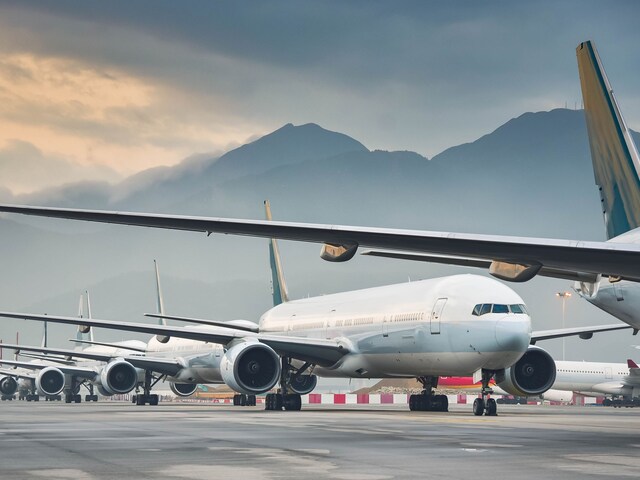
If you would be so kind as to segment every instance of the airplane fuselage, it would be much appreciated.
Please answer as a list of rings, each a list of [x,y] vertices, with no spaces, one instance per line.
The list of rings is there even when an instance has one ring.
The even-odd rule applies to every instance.
[[[446,277],[323,296],[288,302],[275,307],[264,314],[260,320],[260,333],[324,339],[336,339],[346,345],[351,352],[335,365],[318,367],[313,372],[321,376],[344,377],[405,377],[471,374],[480,369],[499,370],[513,365],[527,350],[531,336],[530,317],[525,313],[489,313],[479,316],[473,314],[475,306],[483,304],[510,305],[523,305],[522,299],[508,287],[492,279],[474,275],[458,275]]]

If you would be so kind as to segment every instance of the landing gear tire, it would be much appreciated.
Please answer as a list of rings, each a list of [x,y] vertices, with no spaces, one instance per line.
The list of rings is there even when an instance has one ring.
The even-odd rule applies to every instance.
[[[473,411],[474,415],[478,416],[482,416],[484,413],[485,407],[485,403],[483,399],[481,398],[477,398],[474,400],[473,407]]]
[[[486,415],[489,416],[497,416],[497,407],[496,400],[492,398],[491,398],[487,400],[486,405]]]
[[[98,400],[98,396],[96,395],[86,395],[85,398],[85,402],[92,402],[90,401],[97,402]]]
[[[285,394],[283,400],[283,405],[285,410],[290,411],[300,411],[302,405],[301,400],[301,396],[298,394]]]
[[[411,395],[409,398],[409,405],[410,411],[423,411],[446,412],[448,411],[448,399],[446,395],[436,395],[424,393],[422,394]]]
[[[82,399],[82,398],[80,394],[75,394],[77,395],[73,395],[73,399],[74,403],[81,403]]]
[[[266,395],[265,402],[265,410],[274,410],[282,411],[284,404],[283,399],[281,394],[275,394],[271,393]]]

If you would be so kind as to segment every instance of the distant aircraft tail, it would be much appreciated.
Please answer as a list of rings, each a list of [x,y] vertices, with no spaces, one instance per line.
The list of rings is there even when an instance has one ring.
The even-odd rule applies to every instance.
[[[88,291],[85,291],[85,294],[80,295],[78,307],[78,318],[87,318],[92,319],[90,299]],[[75,344],[77,348],[80,348],[84,340],[94,341],[93,330],[88,326],[82,325],[78,325],[76,333],[76,340]],[[86,317],[85,316],[85,296],[86,294],[86,305],[87,313]]]
[[[163,315],[165,314],[164,301],[160,281],[158,262],[154,259],[154,263],[156,282],[157,306],[158,314]],[[156,335],[156,339],[161,343],[166,343],[170,340],[170,336],[160,335]],[[158,324],[163,326],[167,326],[167,322],[166,318],[158,317]]]
[[[591,40],[580,44],[576,50],[591,153],[596,184],[599,188],[603,212],[608,238],[613,238],[640,226],[640,161],[635,144],[625,123],[596,49]]]
[[[272,278],[272,287],[273,305],[276,306],[289,301],[288,293],[284,277],[283,270],[278,247],[276,239],[272,238],[269,245],[270,263]],[[266,199],[264,203],[265,207],[266,219],[270,221],[272,220],[270,205],[269,201]]]

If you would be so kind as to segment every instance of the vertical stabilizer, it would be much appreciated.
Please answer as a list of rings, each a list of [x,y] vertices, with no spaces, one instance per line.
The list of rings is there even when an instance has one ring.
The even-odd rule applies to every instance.
[[[85,292],[87,308],[87,317],[88,319],[92,319],[92,314],[90,296],[88,290]],[[94,333],[93,328],[89,327],[88,336],[88,340],[92,342],[94,341]]]
[[[48,322],[46,321],[44,322],[43,323],[43,334],[41,343],[41,347],[43,348],[47,348],[48,346]]]
[[[591,40],[580,44],[576,49],[590,147],[596,184],[599,188],[603,213],[608,237],[610,239],[640,226],[640,182],[639,178],[640,164],[638,153],[630,132],[625,123],[596,49]]]
[[[272,278],[272,287],[273,305],[276,306],[289,300],[288,293],[284,276],[278,247],[276,239],[272,238],[269,245],[270,263]],[[265,200],[264,204],[265,206],[266,220],[271,221],[272,219],[269,200]]]
[[[155,274],[156,280],[157,304],[157,309],[159,314],[164,316],[165,312],[164,303],[162,291],[160,281],[158,262],[154,259]],[[160,335],[156,335],[156,339],[161,343],[166,343],[170,340],[170,336]],[[159,325],[167,326],[167,320],[164,318],[159,318],[158,321]]]

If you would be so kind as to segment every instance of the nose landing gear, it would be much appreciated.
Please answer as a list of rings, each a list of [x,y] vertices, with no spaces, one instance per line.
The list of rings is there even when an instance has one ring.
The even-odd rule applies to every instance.
[[[495,374],[495,372],[486,370],[482,370],[482,381],[481,398],[475,398],[473,405],[473,413],[477,416],[481,416],[484,414],[487,416],[497,416],[497,405],[495,399],[487,397],[494,392],[489,385]]]

